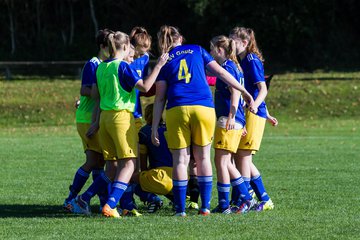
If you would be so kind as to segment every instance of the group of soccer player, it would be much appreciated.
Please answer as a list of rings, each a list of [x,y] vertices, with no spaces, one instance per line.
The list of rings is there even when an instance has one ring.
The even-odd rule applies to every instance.
[[[82,140],[87,161],[77,170],[68,195],[63,204],[64,210],[75,213],[90,215],[90,201],[95,195],[99,197],[101,212],[105,217],[140,216],[133,195],[135,194],[146,204],[150,213],[157,211],[163,204],[158,195],[165,195],[172,203],[176,216],[186,216],[186,198],[190,194],[190,203],[188,207],[197,209],[199,214],[206,216],[212,212],[225,214],[236,213],[245,213],[251,210],[261,211],[274,209],[274,205],[266,191],[259,171],[252,161],[252,156],[259,150],[265,126],[266,120],[277,126],[277,120],[269,114],[264,100],[267,94],[267,89],[264,76],[263,58],[257,46],[253,29],[236,27],[231,31],[229,37],[223,35],[215,37],[210,41],[211,55],[199,45],[183,45],[184,39],[177,27],[164,25],[157,34],[159,51],[161,55],[155,65],[149,73],[149,53],[152,38],[143,27],[135,27],[129,35],[119,31],[102,30],[97,34],[96,42],[99,49],[98,56],[89,60],[83,67],[80,103],[76,112],[77,130]],[[212,161],[210,154],[212,146],[215,150],[214,160],[217,174],[218,204],[211,212],[210,207],[213,181]],[[143,126],[140,92],[146,93],[153,90],[155,85],[155,101],[145,108],[145,125]],[[214,100],[206,76],[216,76]],[[91,172],[94,181],[85,192],[79,195]],[[165,124],[161,119],[166,105]],[[201,206],[197,205],[197,199],[200,194]]]

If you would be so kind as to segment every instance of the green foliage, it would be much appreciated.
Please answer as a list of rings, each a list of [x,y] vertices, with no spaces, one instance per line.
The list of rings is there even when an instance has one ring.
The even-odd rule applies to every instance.
[[[4,27],[0,28],[0,34],[4,40],[0,42],[0,61],[49,60],[83,60],[88,58],[90,54],[96,54],[97,50],[94,42],[95,28],[108,28],[129,33],[134,26],[145,26],[156,43],[156,34],[162,24],[178,26],[189,43],[197,43],[208,49],[210,38],[222,34],[227,35],[233,26],[240,26],[249,27],[255,30],[257,42],[263,52],[268,65],[267,70],[275,71],[284,70],[311,70],[319,68],[359,69],[360,57],[359,51],[354,51],[360,47],[358,26],[360,25],[358,14],[360,7],[360,2],[355,0],[340,1],[336,0],[329,1],[319,0],[306,1],[302,0],[283,1],[277,0],[271,1],[257,0],[249,1],[229,0],[225,1],[205,0],[124,0],[120,1],[106,0],[98,1],[92,0],[94,13],[92,18],[89,1],[36,1],[24,0],[20,1],[0,1],[0,20]],[[155,43],[152,48],[156,54],[157,47]]]

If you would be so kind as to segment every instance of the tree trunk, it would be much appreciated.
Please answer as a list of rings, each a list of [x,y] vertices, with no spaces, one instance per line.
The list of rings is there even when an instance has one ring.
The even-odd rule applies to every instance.
[[[14,15],[13,14],[14,5],[12,0],[8,0],[6,1],[8,8],[9,22],[9,26],[11,41],[11,55],[14,55],[16,50],[16,46],[15,31]]]
[[[90,10],[91,16],[94,26],[95,33],[95,37],[96,37],[98,30],[98,23],[96,18],[94,4],[93,5],[93,0],[89,0]]]
[[[69,0],[70,20],[70,28],[69,41],[69,45],[72,45],[74,36],[74,27],[75,29],[74,20],[73,5],[73,1],[71,0]]]

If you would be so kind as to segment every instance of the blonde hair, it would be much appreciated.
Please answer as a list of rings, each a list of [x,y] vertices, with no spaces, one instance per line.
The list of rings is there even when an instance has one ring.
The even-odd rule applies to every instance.
[[[243,40],[247,40],[248,42],[248,46],[247,44],[246,51],[249,53],[253,53],[257,55],[259,59],[263,62],[265,61],[260,50],[259,49],[256,42],[255,35],[254,31],[250,28],[239,27],[235,27],[230,33],[230,35],[233,35]]]
[[[234,40],[222,35],[214,37],[213,37],[210,42],[210,43],[212,46],[213,47],[222,48],[225,50],[225,54],[227,58],[231,60],[236,64],[240,71],[242,71],[242,70],[236,56],[236,45]]]
[[[130,43],[136,47],[138,46],[146,48],[148,51],[151,47],[151,43],[152,39],[145,28],[141,27],[134,27],[131,32],[130,35]]]
[[[129,36],[123,32],[117,31],[113,33],[111,33],[108,35],[108,39],[109,53],[112,58],[115,56],[115,52],[122,49],[124,46],[125,45],[129,45]]]
[[[179,31],[178,28],[172,26],[162,25],[157,35],[158,39],[159,52],[164,53],[168,52],[173,48],[173,44],[181,38],[182,38],[182,36]]]

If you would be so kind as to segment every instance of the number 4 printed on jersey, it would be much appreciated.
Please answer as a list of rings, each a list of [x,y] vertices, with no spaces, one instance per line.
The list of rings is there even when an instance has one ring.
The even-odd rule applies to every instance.
[[[189,83],[190,82],[191,74],[192,73],[189,73],[187,64],[185,59],[183,59],[180,61],[180,65],[178,75],[178,80],[182,80],[185,79],[185,83]]]

